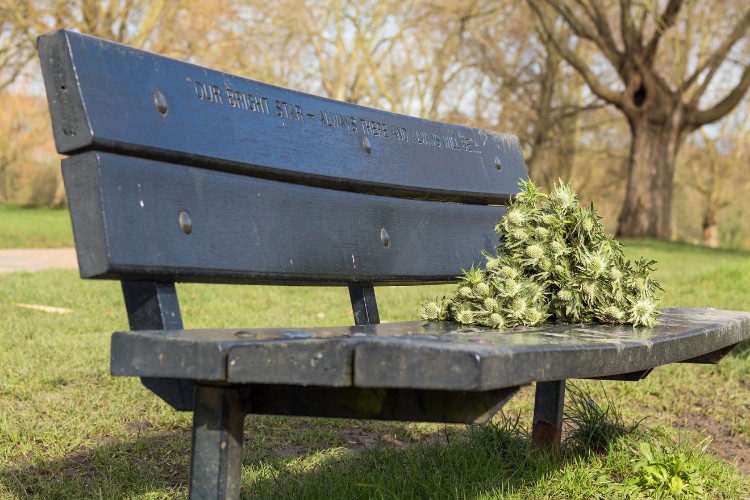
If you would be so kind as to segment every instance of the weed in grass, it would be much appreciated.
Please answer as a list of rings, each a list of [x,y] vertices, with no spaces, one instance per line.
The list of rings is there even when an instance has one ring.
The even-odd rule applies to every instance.
[[[680,495],[704,495],[703,484],[704,480],[699,473],[697,467],[684,450],[665,450],[660,446],[652,446],[646,442],[640,444],[640,457],[635,461],[634,468],[635,477],[629,481],[627,486],[632,486],[641,492],[645,492],[656,497],[663,496],[672,497]]]
[[[642,420],[627,423],[620,408],[607,394],[602,387],[601,392],[605,402],[602,406],[594,400],[591,393],[582,387],[572,383],[568,383],[566,389],[565,421],[569,427],[563,445],[565,452],[584,453],[592,452],[599,453],[607,452],[614,441],[635,433]]]

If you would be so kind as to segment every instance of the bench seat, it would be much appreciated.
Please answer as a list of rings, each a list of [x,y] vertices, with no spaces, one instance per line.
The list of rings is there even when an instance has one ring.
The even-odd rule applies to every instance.
[[[668,363],[690,361],[703,362],[712,360],[710,354],[727,349],[745,338],[750,327],[750,313],[707,309],[673,308],[662,311],[658,325],[652,329],[615,325],[587,324],[560,324],[516,328],[502,334],[487,328],[452,323],[416,321],[324,328],[157,330],[116,332],[112,341],[112,375],[119,375],[186,379],[243,384],[284,384],[306,386],[388,388],[464,391],[485,391],[565,378],[617,378]]]

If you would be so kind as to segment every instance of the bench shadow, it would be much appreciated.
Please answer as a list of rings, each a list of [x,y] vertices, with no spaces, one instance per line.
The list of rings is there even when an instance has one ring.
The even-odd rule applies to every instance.
[[[128,498],[154,494],[159,498],[173,498],[187,491],[189,462],[190,430],[180,430],[144,437],[138,436],[73,453],[59,459],[41,460],[30,453],[21,463],[8,465],[0,471],[0,496],[7,494],[12,498],[43,498],[47,499],[88,498]]]
[[[246,434],[242,498],[370,498],[374,496],[424,498],[472,498],[501,486],[510,488],[542,478],[553,467],[560,467],[569,457],[557,461],[532,449],[528,438],[493,422],[454,432],[448,441],[425,440],[407,444],[380,439],[348,448],[324,442],[292,449],[253,454],[253,439]],[[175,430],[160,435],[138,436],[93,448],[55,460],[37,460],[30,456],[27,463],[11,465],[0,471],[0,490],[14,498],[119,498],[132,497],[183,498],[187,496],[189,469],[190,430]],[[341,424],[328,424],[323,420],[319,425],[329,425],[332,432],[342,432]],[[313,458],[313,466],[300,466],[302,457]],[[355,421],[349,431],[356,432]],[[248,420],[251,432],[255,430]]]

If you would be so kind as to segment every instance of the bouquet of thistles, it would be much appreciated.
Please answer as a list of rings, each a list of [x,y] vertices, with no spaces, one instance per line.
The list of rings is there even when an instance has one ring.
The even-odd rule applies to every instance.
[[[521,192],[509,203],[507,213],[495,227],[501,238],[495,256],[487,254],[484,268],[474,267],[464,270],[454,295],[422,302],[420,315],[427,320],[451,320],[470,325],[475,324],[500,329],[521,325],[532,326],[546,321],[623,323],[650,327],[656,323],[659,285],[652,277],[654,261],[640,260],[633,264],[624,257],[621,244],[605,233],[599,217],[592,206],[581,207],[577,196],[570,185],[559,182],[548,196],[530,181],[521,181]]]

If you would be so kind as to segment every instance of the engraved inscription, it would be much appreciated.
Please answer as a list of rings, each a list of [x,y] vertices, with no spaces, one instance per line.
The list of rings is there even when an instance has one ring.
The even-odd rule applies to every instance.
[[[247,93],[238,92],[228,87],[226,89],[226,94],[228,102],[231,107],[252,112],[266,114],[270,114],[268,103],[269,98]]]
[[[277,118],[286,122],[292,122],[304,127],[311,126],[321,126],[330,131],[346,132],[385,141],[394,141],[432,148],[438,148],[457,152],[482,153],[477,140],[463,135],[461,129],[451,128],[441,133],[428,130],[413,129],[405,127],[400,124],[364,116],[359,116],[329,109],[306,109],[300,104],[281,99],[275,99],[256,93],[248,92],[227,86],[221,87],[213,83],[193,79],[188,76],[187,81],[192,84],[196,98],[202,102],[218,105],[225,105],[233,109]]]
[[[276,100],[275,105],[276,113],[279,118],[283,118],[295,120],[299,121],[304,123],[304,119],[302,109],[300,105],[289,103],[284,101]]]
[[[349,131],[356,133],[358,131],[356,118],[352,116],[347,116],[333,112],[329,113],[325,111],[320,111],[319,114],[320,120],[320,124],[329,128],[336,128]]]
[[[222,104],[222,100],[221,91],[219,87],[215,85],[206,84],[196,80],[194,83],[194,87],[195,93],[198,98],[203,101],[212,102],[218,104]]]
[[[384,123],[379,122],[371,120],[364,118],[359,119],[364,135],[371,135],[377,137],[389,138],[388,126]]]

